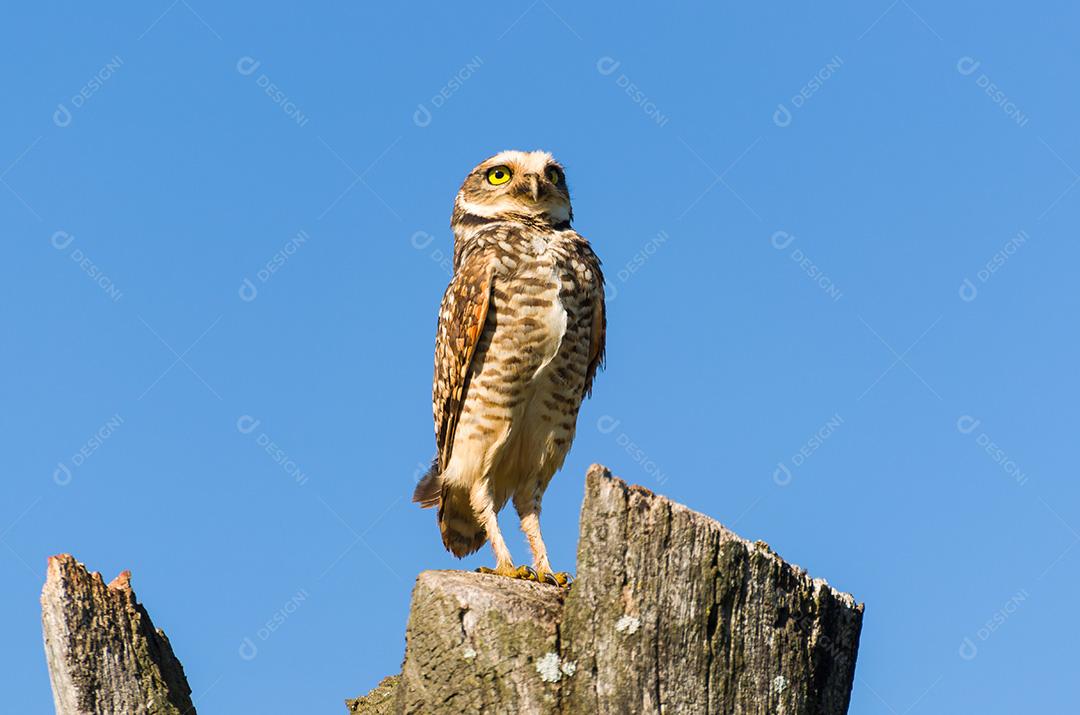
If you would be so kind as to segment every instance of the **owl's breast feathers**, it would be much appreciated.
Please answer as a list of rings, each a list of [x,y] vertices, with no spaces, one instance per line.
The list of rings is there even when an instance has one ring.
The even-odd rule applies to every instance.
[[[458,239],[455,273],[442,301],[437,332],[433,389],[433,410],[440,471],[449,463],[455,434],[474,379],[484,394],[473,398],[512,404],[519,391],[528,387],[543,369],[548,401],[565,399],[575,418],[582,398],[590,393],[594,376],[604,359],[605,323],[603,280],[599,261],[586,240],[572,230],[557,231],[503,223],[484,227]]]

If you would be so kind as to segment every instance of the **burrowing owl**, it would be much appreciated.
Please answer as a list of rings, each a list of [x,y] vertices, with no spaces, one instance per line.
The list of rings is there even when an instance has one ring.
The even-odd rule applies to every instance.
[[[438,506],[438,522],[445,547],[458,558],[474,552],[490,539],[496,560],[495,568],[481,571],[566,585],[567,575],[552,573],[539,525],[542,495],[555,472],[561,467],[574,437],[579,408],[605,355],[605,311],[601,265],[586,239],[571,229],[572,211],[563,168],[546,152],[503,151],[478,165],[466,178],[457,195],[451,222],[455,237],[453,277],[442,300],[436,337],[433,406],[438,453],[430,471],[417,486],[413,499],[425,507]],[[511,497],[533,554],[533,569],[516,568],[497,524],[497,514]]]

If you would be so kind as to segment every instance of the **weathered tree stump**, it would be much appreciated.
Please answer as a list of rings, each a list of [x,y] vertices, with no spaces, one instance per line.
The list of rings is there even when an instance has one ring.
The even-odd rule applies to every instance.
[[[49,558],[47,578],[41,596],[44,643],[57,715],[194,715],[191,693],[181,664],[174,654],[165,633],[155,628],[147,612],[137,600],[130,584],[130,572],[125,571],[106,587],[99,573],[90,573],[70,555],[62,554]]]
[[[846,712],[852,685],[863,610],[862,605],[779,558],[766,544],[745,541],[711,519],[642,488],[629,486],[596,464],[588,472],[578,551],[577,578],[568,594],[549,586],[461,572],[424,572],[417,579],[406,637],[406,655],[400,680],[349,704],[353,713],[657,713],[841,715]]]
[[[563,600],[561,589],[525,581],[508,583],[503,577],[454,571],[438,572],[427,571],[419,576],[413,592],[412,612],[407,633],[409,656],[403,667],[402,707],[408,712],[431,712],[428,703],[438,702],[446,712],[466,713],[509,712],[521,713],[552,712],[557,704],[557,691],[536,687],[537,673],[532,664],[536,657],[548,653],[557,655],[559,647],[558,622]],[[430,679],[433,673],[439,673],[439,680]]]

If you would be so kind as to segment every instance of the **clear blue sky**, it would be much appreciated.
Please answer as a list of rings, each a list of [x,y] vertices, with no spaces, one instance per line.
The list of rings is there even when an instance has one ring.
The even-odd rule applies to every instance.
[[[0,670],[8,713],[51,712],[37,601],[48,554],[69,551],[108,579],[130,567],[137,592],[184,662],[200,713],[342,712],[341,699],[362,693],[400,665],[410,589],[419,570],[490,565],[488,550],[459,564],[442,550],[433,516],[408,503],[416,471],[434,452],[429,396],[436,307],[446,284],[451,199],[467,169],[501,148],[549,149],[566,164],[579,229],[592,240],[610,279],[608,366],[581,415],[576,446],[545,497],[544,528],[555,567],[573,567],[584,470],[593,461],[713,516],[867,603],[852,714],[1065,712],[1074,706],[1080,507],[1076,473],[1080,168],[1075,7],[1063,2],[988,10],[983,3],[894,2],[601,8],[553,0],[462,9],[444,4],[285,8],[159,0],[123,10],[66,3],[8,9],[0,34],[5,71],[0,204],[7,272],[0,284],[4,364],[0,395],[5,478],[0,489]],[[528,555],[511,513],[503,514],[515,556]]]

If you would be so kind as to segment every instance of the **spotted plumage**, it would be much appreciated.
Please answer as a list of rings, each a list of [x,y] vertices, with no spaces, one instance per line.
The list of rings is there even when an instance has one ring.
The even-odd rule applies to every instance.
[[[495,573],[518,575],[497,524],[496,513],[512,499],[533,554],[533,568],[540,578],[553,579],[539,527],[541,500],[549,481],[562,464],[574,438],[578,410],[604,357],[605,321],[602,272],[588,241],[571,229],[572,211],[563,168],[546,152],[509,152],[491,157],[468,174],[457,196],[451,223],[455,235],[454,274],[441,305],[436,338],[433,408],[438,453],[431,470],[417,486],[413,499],[425,507],[436,506],[444,546],[458,557],[474,552],[490,539],[496,559]]]

